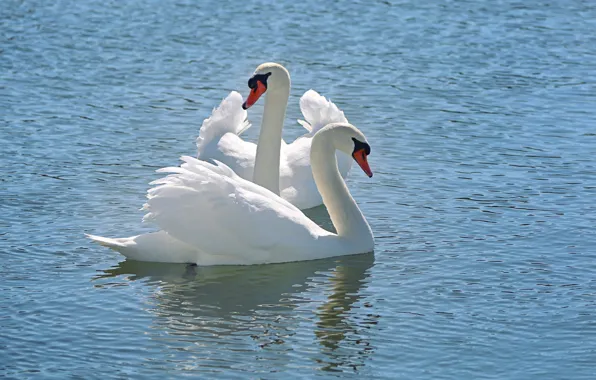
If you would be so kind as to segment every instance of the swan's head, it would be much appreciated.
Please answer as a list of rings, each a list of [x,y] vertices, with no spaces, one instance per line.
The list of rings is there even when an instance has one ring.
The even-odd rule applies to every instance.
[[[343,123],[332,123],[327,125],[316,134],[322,133],[329,134],[333,142],[335,148],[351,156],[358,164],[361,168],[369,177],[373,176],[366,157],[371,153],[371,149],[366,138],[363,133],[351,124]]]
[[[290,86],[290,78],[289,73],[282,65],[275,63],[263,63],[257,67],[253,75],[248,82],[248,87],[250,88],[250,92],[242,107],[246,110],[252,106],[265,92],[272,93],[279,91],[289,92]]]

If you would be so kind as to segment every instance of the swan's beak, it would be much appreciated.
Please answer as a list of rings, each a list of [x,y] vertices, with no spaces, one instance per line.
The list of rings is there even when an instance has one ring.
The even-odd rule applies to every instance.
[[[260,81],[256,80],[257,84],[255,88],[251,89],[251,90],[245,102],[243,103],[242,108],[245,110],[251,107],[260,97],[267,89],[266,85],[265,85]]]
[[[352,154],[353,157],[358,164],[361,168],[367,175],[369,178],[373,176],[373,174],[369,166],[367,159],[366,151],[364,148],[356,151]]]

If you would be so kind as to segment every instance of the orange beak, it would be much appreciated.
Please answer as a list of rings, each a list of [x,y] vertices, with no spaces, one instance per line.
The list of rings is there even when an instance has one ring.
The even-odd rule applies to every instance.
[[[373,174],[369,166],[365,149],[360,149],[356,151],[352,154],[352,155],[355,160],[359,165],[364,172],[366,173],[369,178],[373,176]]]
[[[267,89],[267,88],[261,81],[257,81],[256,80],[257,84],[256,88],[252,89],[251,90],[245,102],[243,103],[242,108],[245,110],[251,107],[260,97]]]

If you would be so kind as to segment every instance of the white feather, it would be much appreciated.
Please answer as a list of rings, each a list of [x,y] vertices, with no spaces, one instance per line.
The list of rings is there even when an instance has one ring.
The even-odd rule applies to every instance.
[[[300,109],[306,121],[301,120],[297,121],[312,134],[315,133],[326,125],[332,123],[349,123],[343,112],[332,102],[319,94],[310,88],[300,99]]]
[[[306,242],[310,242],[316,236],[330,234],[309,219],[296,207],[262,187],[239,177],[222,163],[216,165],[189,157],[182,157],[184,164],[180,167],[159,170],[172,174],[158,181],[159,185],[148,190],[148,200],[144,207],[147,212],[143,221],[152,221],[174,238],[187,244],[199,248],[196,252],[207,252],[211,255],[233,258],[235,264],[250,264],[286,261],[295,252],[307,249]],[[273,252],[283,252],[283,258],[273,256]],[[197,262],[205,265],[199,253]],[[269,228],[275,226],[274,232]]]

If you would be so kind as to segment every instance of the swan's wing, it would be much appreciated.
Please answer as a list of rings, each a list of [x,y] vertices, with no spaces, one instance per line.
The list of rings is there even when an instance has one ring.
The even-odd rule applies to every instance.
[[[321,128],[330,123],[348,122],[343,112],[335,104],[311,89],[306,92],[300,99],[300,109],[306,121],[298,120],[299,123],[312,134],[316,133]]]
[[[224,99],[223,99],[219,106],[213,110],[211,116],[203,121],[196,143],[198,151],[200,156],[207,145],[214,139],[222,136],[227,133],[232,133],[238,136],[252,125],[247,120],[247,112],[242,108],[243,98],[238,92],[233,91]]]
[[[249,263],[277,261],[269,255],[291,248],[303,246],[325,232],[290,203],[261,187],[239,177],[230,169],[221,163],[215,165],[189,157],[183,157],[184,164],[179,167],[164,168],[158,171],[172,173],[166,177],[153,182],[154,187],[148,191],[148,200],[144,207],[148,212],[144,219],[153,221],[162,229],[181,241],[213,255],[238,256],[236,262]]]

